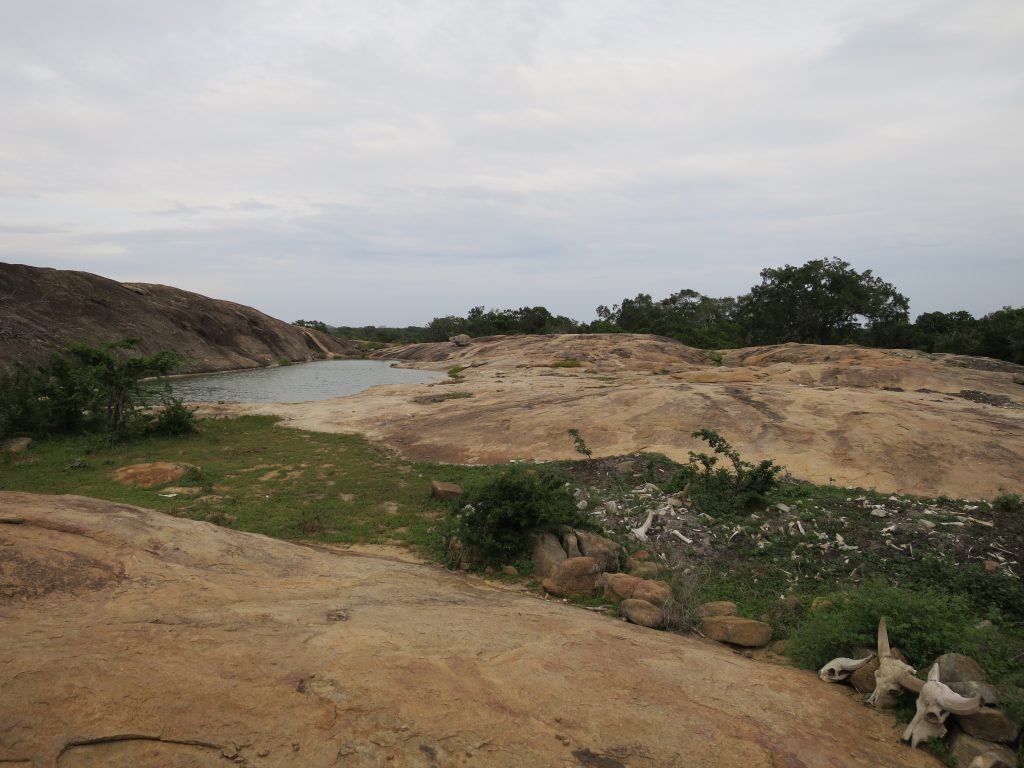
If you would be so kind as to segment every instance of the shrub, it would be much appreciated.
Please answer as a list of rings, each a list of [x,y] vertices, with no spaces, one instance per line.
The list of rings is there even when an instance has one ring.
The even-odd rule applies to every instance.
[[[670,490],[678,490],[689,485],[689,494],[698,510],[718,515],[728,514],[741,511],[754,503],[763,501],[765,496],[775,485],[781,468],[770,459],[766,459],[755,465],[743,460],[727,441],[714,430],[702,429],[692,433],[692,437],[703,439],[713,450],[713,454],[690,452],[689,464],[683,467],[670,483]],[[731,469],[718,465],[721,457],[728,459]]]
[[[1004,514],[1017,514],[1024,513],[1024,498],[1020,494],[1003,492],[994,498],[992,502],[993,508],[997,511]]]
[[[890,644],[902,650],[911,665],[923,671],[941,654],[949,652],[969,653],[976,648],[971,611],[964,597],[933,589],[912,589],[890,586],[881,580],[872,580],[859,586],[830,595],[831,605],[813,614],[791,633],[788,643],[788,653],[795,662],[807,668],[817,668],[833,658],[848,655],[854,646],[876,649],[879,618],[886,617]]]
[[[198,431],[196,424],[195,413],[197,409],[190,409],[179,399],[172,396],[164,396],[163,401],[163,407],[149,426],[149,430],[157,434],[175,436],[194,433]]]
[[[451,378],[456,379],[462,371],[466,370],[467,366],[456,365],[447,370],[447,375]]]
[[[462,498],[456,501],[447,519],[445,537],[449,564],[454,566],[467,559],[475,566],[509,564],[528,554],[531,546],[531,534],[544,531],[556,532],[562,526],[592,529],[596,528],[584,514],[577,510],[570,489],[560,478],[518,466],[513,466],[494,477],[468,489]]]
[[[573,428],[567,430],[567,434],[572,438],[576,452],[589,458],[593,453],[578,430]]]

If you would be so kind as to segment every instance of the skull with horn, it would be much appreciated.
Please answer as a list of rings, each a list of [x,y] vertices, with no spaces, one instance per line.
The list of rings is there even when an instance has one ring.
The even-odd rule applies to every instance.
[[[863,667],[874,658],[874,654],[872,654],[862,659],[853,659],[842,657],[833,659],[820,669],[818,673],[821,680],[832,683],[839,682],[843,682],[849,679],[853,672]]]
[[[936,662],[930,669],[927,682],[922,685],[916,704],[916,714],[903,733],[903,740],[911,742],[911,746],[916,748],[918,744],[931,738],[942,738],[946,733],[945,722],[950,713],[961,715],[968,715],[978,711],[982,703],[979,696],[969,698],[959,695],[939,680],[939,666]]]
[[[923,687],[924,682],[915,677],[916,669],[894,657],[890,648],[885,619],[883,616],[879,622],[877,638],[878,646],[879,669],[875,673],[875,690],[868,696],[867,703],[879,708],[891,708],[896,706],[898,697],[904,688],[917,692]]]

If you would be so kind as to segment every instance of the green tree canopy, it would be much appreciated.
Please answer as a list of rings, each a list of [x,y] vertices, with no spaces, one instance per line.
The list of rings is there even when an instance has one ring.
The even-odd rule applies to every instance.
[[[861,329],[908,322],[909,300],[897,291],[894,286],[873,275],[871,271],[857,272],[847,262],[834,258],[812,260],[799,267],[787,265],[780,268],[767,268],[761,271],[762,283],[739,299],[737,317],[745,332],[748,343],[765,344],[792,342],[835,344],[853,340]]]

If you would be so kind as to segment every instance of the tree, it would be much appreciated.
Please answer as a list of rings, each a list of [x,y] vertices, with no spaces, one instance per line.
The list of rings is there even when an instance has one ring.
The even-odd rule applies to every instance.
[[[908,322],[909,301],[890,284],[873,275],[871,271],[857,272],[847,262],[834,258],[813,260],[799,267],[766,268],[760,272],[762,283],[738,300],[738,318],[744,329],[748,343],[767,344],[790,342],[832,344],[850,342],[862,329]]]

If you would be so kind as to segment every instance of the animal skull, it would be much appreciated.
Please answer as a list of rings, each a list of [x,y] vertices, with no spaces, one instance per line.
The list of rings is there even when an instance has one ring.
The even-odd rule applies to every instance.
[[[918,744],[931,738],[942,738],[946,733],[945,722],[951,712],[960,715],[968,715],[978,711],[981,705],[980,697],[967,698],[957,694],[939,680],[939,668],[937,663],[930,669],[927,682],[922,685],[916,704],[916,714],[903,733],[903,740],[911,742],[911,746],[916,748]]]
[[[864,666],[874,658],[874,653],[867,657],[858,660],[842,657],[834,659],[829,662],[819,670],[819,678],[826,682],[842,682],[847,680],[853,672]]]
[[[876,686],[866,702],[879,708],[891,708],[896,706],[898,697],[903,688],[919,692],[925,683],[915,677],[916,669],[892,656],[884,616],[879,622],[878,633],[878,646],[879,668],[875,673]]]

